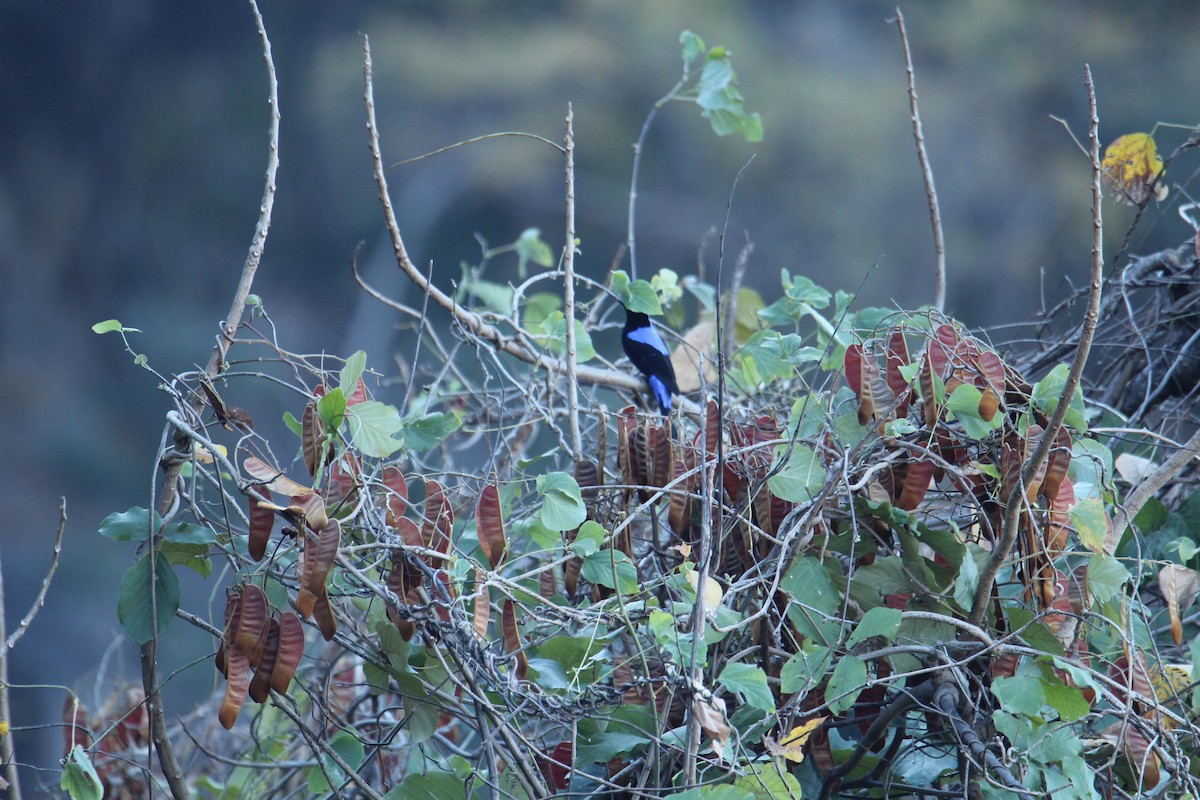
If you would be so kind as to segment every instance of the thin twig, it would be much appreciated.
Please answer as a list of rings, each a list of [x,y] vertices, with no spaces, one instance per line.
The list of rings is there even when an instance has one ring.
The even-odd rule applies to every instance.
[[[205,371],[208,378],[215,378],[223,369],[228,351],[240,322],[264,248],[270,225],[279,163],[279,128],[278,85],[270,42],[262,16],[255,0],[249,0],[262,46],[269,86],[268,104],[270,112],[268,155],[260,213],[234,297]],[[141,669],[151,736],[165,778],[175,800],[188,800],[191,795],[166,731],[165,719],[157,677],[157,610],[152,592],[153,637],[141,647]],[[169,509],[175,504],[178,478],[183,459],[172,458],[164,461],[163,489],[159,509]],[[151,569],[151,586],[156,585],[154,547],[149,554]],[[177,433],[175,450],[183,451],[187,444],[181,433]],[[198,400],[195,407],[198,413],[200,406]]]
[[[577,350],[575,328],[575,304],[574,300],[575,206],[573,108],[568,102],[564,143],[565,160],[566,224],[565,248],[563,257],[566,354],[566,366],[568,418],[573,458],[582,458],[582,443],[579,422],[579,406],[576,367]]]
[[[1090,66],[1085,65],[1085,84],[1089,105],[1089,139],[1092,174],[1092,259],[1088,300],[1078,345],[1056,408],[1047,424],[1037,447],[1026,463],[1020,476],[1020,487],[1028,486],[1048,456],[1060,430],[1086,364],[1098,321],[1103,289],[1103,229],[1101,205],[1101,168],[1099,142],[1099,122],[1095,92]],[[1025,493],[1023,489],[1013,492],[1005,513],[1003,531],[979,577],[978,589],[968,621],[981,627],[990,603],[993,584],[1001,567],[1007,560],[1015,544]]]
[[[563,146],[541,136],[531,133],[515,131],[495,132],[475,137],[442,147],[426,153],[403,160],[389,165],[386,169],[393,169],[400,166],[416,162],[468,145],[497,138],[508,137],[529,138],[549,145],[563,153]]]
[[[524,347],[516,338],[507,336],[481,316],[458,303],[429,280],[414,266],[405,247],[391,201],[381,156],[374,104],[372,66],[368,36],[364,36],[364,98],[366,106],[369,141],[378,193],[398,268],[423,292],[427,292],[432,300],[451,313],[457,323],[472,336],[487,342],[495,349],[513,356],[526,363],[560,374],[567,372],[564,361]],[[623,372],[580,365],[576,365],[576,381],[596,385],[604,385],[636,391],[647,391],[645,380]]]
[[[1200,431],[1196,431],[1171,457],[1137,485],[1128,495],[1125,502],[1118,510],[1113,522],[1114,531],[1118,537],[1122,535],[1123,531],[1129,526],[1142,508],[1154,495],[1173,479],[1194,459],[1200,458]]]
[[[64,496],[60,500],[60,519],[52,554],[52,559],[37,596],[29,610],[16,629],[4,642],[4,656],[11,652],[17,643],[24,635],[43,606],[50,585],[59,564],[62,542],[67,518]]]
[[[724,328],[726,335],[723,344],[725,348],[724,354],[727,359],[730,354],[728,350],[736,325],[738,298],[750,258],[755,248],[754,243],[747,239],[735,262],[734,268],[727,294],[729,300],[726,310],[726,316]]]
[[[936,262],[936,282],[934,306],[939,312],[944,310],[946,290],[946,267],[944,237],[937,192],[931,167],[924,142],[923,127],[918,105],[918,98],[915,86],[914,69],[903,15],[899,7],[895,8],[895,16],[904,52],[913,132],[927,196],[933,233]]]

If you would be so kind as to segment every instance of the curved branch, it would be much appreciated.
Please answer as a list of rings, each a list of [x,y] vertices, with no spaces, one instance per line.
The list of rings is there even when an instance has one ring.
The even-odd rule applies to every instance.
[[[486,342],[497,350],[513,356],[524,362],[555,373],[566,374],[568,370],[564,361],[528,349],[515,339],[506,335],[478,314],[462,306],[440,289],[416,268],[407,252],[391,202],[380,149],[373,93],[372,63],[368,37],[364,35],[364,98],[366,106],[368,132],[377,189],[398,267],[419,289],[440,306],[451,313],[457,323],[472,336]],[[627,389],[633,391],[647,391],[645,380],[622,372],[579,365],[575,367],[577,379],[581,382]]]
[[[936,278],[934,306],[939,312],[944,310],[946,289],[946,266],[944,237],[938,197],[923,135],[923,127],[918,105],[917,93],[915,88],[914,69],[903,15],[899,7],[895,7],[895,20],[897,24],[904,52],[913,132],[927,197],[934,240]]]

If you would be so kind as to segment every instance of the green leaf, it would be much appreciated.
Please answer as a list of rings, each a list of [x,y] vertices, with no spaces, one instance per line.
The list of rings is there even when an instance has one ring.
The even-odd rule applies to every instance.
[[[968,543],[959,571],[954,582],[954,600],[963,610],[970,610],[973,606],[974,601],[978,588],[980,570],[979,563],[986,563],[990,553],[974,543]]]
[[[575,554],[581,557],[586,557],[598,552],[606,536],[606,531],[600,524],[592,520],[587,520],[581,526],[571,547]]]
[[[466,784],[463,779],[452,772],[433,771],[425,773],[411,773],[384,796],[384,800],[409,800],[414,797],[424,800],[466,800]]]
[[[734,786],[751,792],[754,800],[792,800],[803,796],[803,790],[797,778],[789,772],[782,770],[772,762],[746,765],[746,773],[734,780]]]
[[[1039,719],[1042,707],[1047,703],[1043,683],[1039,678],[1029,674],[1019,674],[1011,677],[996,677],[992,683],[992,691],[1000,702],[1002,708],[1010,713],[1019,714]]]
[[[1009,620],[1011,629],[1028,645],[1044,653],[1054,656],[1064,656],[1063,646],[1043,623],[1036,621],[1034,612],[1019,606],[1008,606],[1004,610]]]
[[[543,336],[536,337],[538,341],[546,346],[554,353],[559,356],[564,356],[567,350],[566,341],[566,320],[562,311],[554,311],[549,314],[540,326]],[[591,338],[581,320],[576,319],[574,323],[576,343],[576,363],[582,363],[595,358],[596,354]]]
[[[845,655],[838,661],[830,678],[824,696],[829,705],[830,713],[836,717],[852,707],[865,687],[867,674],[865,662],[853,655]]]
[[[847,641],[846,646],[851,647],[871,637],[881,637],[888,643],[892,643],[902,621],[902,614],[900,610],[881,606],[869,610],[857,624]]]
[[[768,478],[768,488],[772,494],[786,501],[797,503],[809,502],[819,493],[825,482],[825,470],[813,450],[803,445],[793,444],[786,462],[780,470]],[[776,451],[776,458],[782,458],[788,451],[788,445],[780,445]]]
[[[126,328],[116,319],[111,319],[94,324],[91,328],[94,333],[99,334],[104,334],[110,332],[118,332],[122,331],[137,332],[142,332],[137,329],[130,328]]]
[[[532,330],[537,328],[551,313],[562,308],[562,296],[544,292],[538,292],[528,296],[522,304],[522,321],[526,329]]]
[[[159,552],[155,552],[154,573],[155,580],[152,593],[150,550],[132,565],[121,580],[118,599],[118,616],[122,626],[140,646],[154,637],[152,602],[156,605],[159,630],[165,629],[178,610],[180,598],[180,589],[178,579],[166,556]]]
[[[604,763],[620,755],[628,754],[642,745],[650,741],[648,737],[641,734],[622,732],[603,732],[590,737],[587,742],[579,745],[577,751],[576,761],[578,765],[583,766],[596,763]]]
[[[180,522],[167,525],[163,531],[165,541],[181,544],[206,545],[216,544],[217,540],[215,532],[208,526]]]
[[[1069,367],[1066,363],[1058,365],[1046,376],[1033,387],[1032,403],[1040,410],[1048,416],[1053,414],[1057,407],[1069,375]],[[1081,387],[1077,385],[1069,403],[1068,410],[1064,419],[1065,424],[1080,432],[1087,432],[1087,425]]]
[[[690,31],[686,30],[681,33],[679,41],[681,46],[683,64],[688,65],[699,57],[705,52],[706,48],[704,41],[697,35]]]
[[[160,544],[160,551],[172,565],[184,566],[191,569],[204,578],[208,578],[212,570],[212,562],[208,557],[209,545],[205,544],[180,543],[165,541]]]
[[[325,431],[331,433],[339,429],[345,417],[347,405],[346,396],[340,388],[333,388],[317,400],[317,412],[323,424]]]
[[[1090,706],[1079,687],[1067,685],[1054,671],[1052,665],[1045,663],[1039,663],[1042,674],[1041,680],[1047,704],[1057,711],[1060,719],[1066,722],[1073,722],[1090,713]]]
[[[629,311],[641,312],[650,315],[657,315],[662,313],[662,309],[657,293],[649,282],[642,280],[630,281],[628,274],[621,270],[617,270],[612,273],[611,280],[611,288],[618,299]]]
[[[60,778],[60,788],[66,791],[72,800],[101,800],[104,793],[104,788],[95,770],[87,753],[80,744],[76,744],[72,749],[64,765],[64,769]]]
[[[124,512],[111,514],[100,524],[99,534],[114,541],[124,541],[145,540],[149,538],[150,532],[150,512],[146,508],[134,507]],[[157,530],[161,524],[158,514],[154,513],[153,529]]]
[[[409,673],[393,674],[402,690],[405,726],[408,732],[409,742],[414,745],[424,742],[434,735],[438,726],[439,707],[430,701],[429,688],[423,680],[415,674]]]
[[[489,281],[478,279],[469,283],[468,290],[489,309],[497,313],[507,315],[511,314],[515,291],[512,287]]]
[[[1072,450],[1072,458],[1067,472],[1073,483],[1075,495],[1078,499],[1089,497],[1104,498],[1109,491],[1110,477],[1113,473],[1114,458],[1111,450],[1099,441],[1087,438],[1076,438]]]
[[[291,411],[285,411],[282,418],[286,427],[297,436],[302,436],[302,425],[294,416]]]
[[[1075,527],[1081,543],[1094,553],[1101,553],[1108,533],[1109,521],[1103,500],[1096,497],[1085,497],[1077,502],[1071,509],[1069,513],[1072,525]]]
[[[540,266],[549,268],[555,265],[555,257],[550,247],[540,239],[540,230],[534,227],[526,229],[513,245],[518,255],[518,272],[524,276],[527,264],[531,261]]]
[[[1116,559],[1101,552],[1092,556],[1087,569],[1087,587],[1089,592],[1094,600],[1101,603],[1106,602],[1121,592],[1123,588],[1131,577],[1129,571]]]
[[[461,419],[453,413],[437,412],[415,417],[408,417],[401,420],[400,439],[408,449],[418,452],[424,452],[440,444],[449,436],[461,427]]]
[[[838,607],[840,596],[823,565],[814,558],[805,556],[798,559],[780,582],[781,588],[791,594],[796,601],[788,605],[788,617],[804,636],[812,637],[817,644],[832,645],[837,638],[839,627],[834,620],[840,611]]]
[[[760,667],[738,662],[727,663],[718,678],[718,682],[730,690],[741,694],[749,705],[763,710],[769,713],[775,711],[776,706],[764,672]]]
[[[991,421],[985,421],[979,415],[979,404],[983,395],[974,385],[962,384],[955,388],[946,402],[946,408],[961,425],[968,437],[977,441],[985,438],[1004,423],[1005,418],[1004,414],[996,414]]]
[[[553,530],[545,526],[540,517],[534,516],[512,522],[512,532],[518,536],[528,536],[540,549],[547,550],[557,547],[562,541],[562,532]]]
[[[347,414],[349,437],[352,445],[360,450],[364,456],[375,458],[387,458],[404,445],[394,437],[401,429],[404,423],[395,407],[376,401],[367,401],[355,405],[349,409]]]
[[[345,773],[328,755],[322,754],[321,759],[324,769],[314,765],[308,769],[307,782],[310,795],[323,795],[333,790],[326,773],[339,787],[346,779]],[[363,743],[348,730],[341,730],[329,740],[329,745],[352,769],[358,769],[366,757]]]
[[[790,694],[804,694],[819,684],[827,671],[833,656],[832,648],[811,644],[809,649],[803,649],[791,656],[780,671],[781,691]]]
[[[755,794],[748,789],[728,784],[719,784],[715,785],[708,785],[666,795],[662,800],[756,800]],[[795,793],[794,797],[800,798],[800,793]]]
[[[359,380],[365,368],[366,360],[366,353],[362,350],[358,350],[347,358],[339,374],[339,387],[344,395],[349,398],[357,389]]]
[[[625,553],[608,548],[583,558],[581,571],[583,576],[592,583],[604,586],[618,591],[623,595],[636,593],[639,588],[636,567]]]
[[[540,513],[540,518],[547,528],[557,531],[571,530],[582,525],[586,518],[587,513],[578,484],[573,476],[561,471],[538,476],[536,483],[537,491],[542,495],[543,503]]]

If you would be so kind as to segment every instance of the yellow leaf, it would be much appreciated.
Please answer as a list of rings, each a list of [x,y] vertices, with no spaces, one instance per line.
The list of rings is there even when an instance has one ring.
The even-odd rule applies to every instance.
[[[1161,569],[1158,577],[1160,589],[1167,601],[1173,640],[1177,645],[1181,645],[1183,636],[1181,617],[1195,600],[1200,589],[1200,574],[1194,570],[1174,564],[1167,564]]]
[[[704,700],[698,692],[693,702],[692,710],[701,727],[712,739],[712,749],[718,758],[724,759],[724,752],[729,743],[732,730],[729,725],[726,716],[726,704],[722,698],[711,696]]]
[[[1119,137],[1107,147],[1101,166],[1103,175],[1117,202],[1132,205],[1141,205],[1150,197],[1151,186],[1154,185],[1153,198],[1160,202],[1167,196],[1168,189],[1161,177],[1163,173],[1163,159],[1158,155],[1153,137],[1146,133],[1131,133]]]
[[[706,576],[703,594],[703,603],[705,615],[710,616],[723,600],[723,590],[716,580],[711,576]],[[693,589],[698,592],[699,580],[699,574],[693,569],[684,571],[686,578]]]
[[[714,318],[710,317],[700,321],[683,335],[682,344],[672,352],[671,361],[680,391],[685,394],[701,389],[700,370],[700,357],[703,357],[705,381],[709,384],[715,384],[717,380],[715,345],[716,325]]]
[[[779,756],[796,763],[803,761],[804,757],[803,749],[811,735],[828,717],[819,715],[796,726],[778,742],[770,737],[764,737],[763,741],[768,751],[774,756]]]

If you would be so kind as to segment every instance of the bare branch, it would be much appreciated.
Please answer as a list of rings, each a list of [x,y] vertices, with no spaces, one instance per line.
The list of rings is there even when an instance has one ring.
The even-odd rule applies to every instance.
[[[1113,521],[1113,526],[1118,536],[1130,525],[1138,513],[1151,498],[1169,482],[1175,478],[1193,459],[1200,459],[1200,431],[1196,431],[1170,458],[1138,484],[1128,495],[1125,502],[1119,509]]]
[[[926,191],[933,233],[936,263],[936,282],[934,306],[938,311],[944,311],[946,288],[946,265],[944,239],[938,197],[930,162],[926,151],[915,83],[914,69],[903,15],[899,7],[895,8],[895,18],[904,50],[913,133]]]
[[[367,125],[377,187],[398,268],[423,292],[427,292],[432,300],[452,314],[458,324],[471,335],[490,344],[494,348],[529,364],[557,373],[567,373],[565,361],[526,348],[517,338],[507,336],[477,313],[465,308],[431,282],[415,267],[406,250],[391,202],[380,149],[373,94],[372,64],[368,37],[364,36],[364,96],[367,112]],[[645,381],[630,374],[578,364],[575,368],[577,380],[585,383],[611,386],[636,391],[646,391]]]
[[[565,159],[566,227],[563,259],[566,354],[565,360],[567,385],[568,417],[572,455],[576,460],[582,456],[582,443],[579,425],[579,407],[577,379],[574,287],[575,219],[574,143],[573,120],[573,107],[568,103],[564,143]]]
[[[1097,106],[1090,66],[1085,65],[1085,84],[1089,105],[1089,137],[1092,179],[1092,259],[1088,300],[1078,346],[1056,408],[1047,424],[1037,447],[1026,463],[1020,476],[1020,487],[1028,486],[1050,453],[1080,380],[1089,355],[1098,320],[1103,290],[1103,230],[1101,204],[1101,170]],[[1017,536],[1025,491],[1013,491],[1005,513],[1003,531],[979,577],[979,584],[969,620],[974,625],[981,626],[988,609],[995,577],[1013,549]]]
[[[432,151],[391,164],[387,169],[393,169],[400,166],[416,162],[468,145],[493,139],[506,137],[527,138],[542,142],[551,146],[560,152],[564,152],[564,147],[550,140],[538,135],[525,132],[513,131],[504,131],[502,132],[495,132],[475,137],[436,149]]]
[[[60,501],[60,519],[52,554],[52,559],[46,574],[43,579],[39,592],[29,610],[16,629],[4,642],[4,656],[11,652],[18,642],[23,636],[43,606],[50,585],[58,566],[61,552],[61,548],[67,517],[65,506],[65,496]]]

